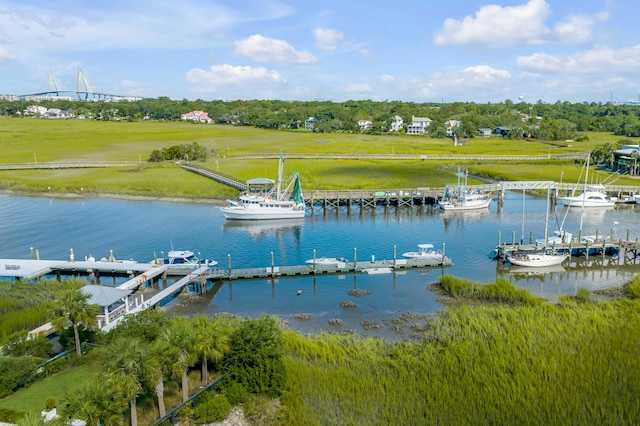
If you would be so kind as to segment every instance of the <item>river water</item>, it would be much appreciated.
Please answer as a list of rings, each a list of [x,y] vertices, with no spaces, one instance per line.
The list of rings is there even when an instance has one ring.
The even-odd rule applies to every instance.
[[[419,243],[432,243],[454,260],[452,267],[405,271],[381,275],[351,274],[209,283],[209,292],[203,296],[179,296],[164,308],[182,314],[230,312],[242,316],[254,317],[267,313],[280,316],[301,331],[346,330],[367,334],[362,322],[368,321],[381,327],[370,332],[380,334],[391,329],[399,316],[408,312],[431,316],[444,308],[427,286],[444,273],[481,282],[489,282],[501,277],[552,301],[562,294],[574,294],[578,288],[598,289],[624,284],[640,271],[640,264],[619,264],[610,259],[572,258],[570,264],[544,273],[505,265],[491,258],[492,249],[501,241],[543,238],[547,221],[551,232],[564,220],[563,228],[577,235],[582,224],[582,234],[614,234],[615,238],[640,237],[640,206],[629,205],[608,209],[568,209],[555,206],[546,220],[547,199],[510,192],[500,209],[495,201],[487,210],[472,212],[441,212],[428,206],[324,209],[317,206],[299,221],[245,223],[226,221],[217,207],[211,204],[156,201],[135,201],[98,198],[64,198],[0,195],[0,258],[30,258],[33,249],[43,259],[66,259],[73,248],[76,260],[92,255],[97,258],[107,257],[112,249],[116,258],[148,261],[172,248],[192,250],[205,258],[218,260],[220,267],[227,268],[230,259],[233,268],[272,266],[301,264],[314,256],[357,258],[358,263],[378,259],[401,258],[402,252],[415,251]],[[371,294],[362,298],[348,295],[353,288],[368,290]],[[329,326],[328,319],[342,319],[341,327]],[[356,308],[340,308],[342,301],[355,302]],[[306,320],[299,319],[299,314],[309,314]]]

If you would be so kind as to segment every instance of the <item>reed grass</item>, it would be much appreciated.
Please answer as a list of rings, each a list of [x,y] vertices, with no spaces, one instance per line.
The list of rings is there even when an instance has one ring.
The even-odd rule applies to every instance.
[[[636,355],[640,339],[640,304],[625,300],[613,302],[564,305],[545,305],[510,307],[491,306],[451,308],[434,320],[421,343],[404,342],[400,344],[354,336],[325,335],[304,337],[296,333],[287,333],[288,363],[293,388],[283,399],[287,416],[283,424],[311,425],[322,424],[351,424],[368,425],[391,424],[421,425],[426,424],[633,424],[640,412],[634,391],[640,383],[640,361]],[[344,348],[361,348],[356,353]]]
[[[224,199],[236,196],[238,191],[181,169],[170,163],[150,165],[145,163],[152,151],[175,145],[197,143],[210,150],[211,154],[203,166],[245,179],[260,177],[274,178],[277,173],[277,162],[273,160],[240,160],[232,156],[251,154],[277,155],[281,150],[286,154],[450,154],[470,156],[467,161],[360,160],[287,160],[285,167],[287,173],[300,171],[304,191],[331,189],[411,189],[423,187],[439,187],[456,182],[457,167],[468,169],[470,174],[498,180],[559,180],[562,172],[565,182],[578,182],[582,164],[555,160],[546,162],[480,162],[472,159],[478,155],[538,155],[586,152],[607,141],[613,143],[619,139],[609,134],[590,134],[587,142],[553,144],[537,141],[510,140],[499,137],[470,139],[467,145],[454,146],[451,140],[408,135],[321,134],[304,131],[278,131],[226,125],[206,125],[178,122],[114,122],[90,120],[46,120],[31,118],[0,118],[0,146],[3,150],[2,163],[60,162],[65,161],[116,161],[141,162],[140,166],[91,169],[0,171],[0,189],[36,193],[56,193],[138,195],[153,197],[176,197],[194,199]],[[635,180],[623,176],[616,184],[636,184]],[[595,181],[602,181],[608,175],[594,176]],[[472,179],[469,184],[481,183]]]

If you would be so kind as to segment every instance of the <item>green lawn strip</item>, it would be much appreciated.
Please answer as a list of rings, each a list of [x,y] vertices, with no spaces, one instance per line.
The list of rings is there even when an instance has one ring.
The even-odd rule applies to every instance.
[[[23,389],[3,399],[0,399],[0,407],[7,408],[19,411],[34,412],[39,412],[44,409],[44,402],[47,397],[54,397],[58,403],[63,395],[73,390],[82,384],[91,380],[97,374],[98,366],[91,364],[88,364],[66,369],[43,380],[38,381]]]

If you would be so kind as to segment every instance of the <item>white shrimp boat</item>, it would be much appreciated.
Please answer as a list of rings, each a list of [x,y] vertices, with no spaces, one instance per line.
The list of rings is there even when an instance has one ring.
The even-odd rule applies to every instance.
[[[438,208],[447,211],[456,211],[475,210],[487,208],[490,206],[493,196],[489,193],[483,193],[480,191],[472,191],[467,189],[468,171],[462,174],[459,170],[457,174],[458,180],[456,191],[451,191],[448,184],[446,187],[445,193],[442,199],[437,201]],[[460,178],[464,175],[464,184],[461,184]]]
[[[228,200],[228,205],[220,208],[226,219],[239,220],[270,220],[303,218],[305,214],[305,204],[300,185],[299,174],[296,172],[286,188],[282,191],[281,187],[284,159],[282,155],[280,157],[277,182],[270,190],[263,190],[266,186],[275,184],[271,179],[254,179],[247,182],[247,191],[239,197],[239,201]]]
[[[569,257],[569,254],[558,254],[536,253],[531,253],[517,254],[518,253],[508,256],[507,259],[511,264],[526,267],[543,267],[559,265]]]
[[[428,244],[418,244],[419,251],[406,252],[402,254],[402,256],[408,258],[427,259],[431,259],[442,260],[443,256],[441,252],[434,250],[434,246],[432,244]]]

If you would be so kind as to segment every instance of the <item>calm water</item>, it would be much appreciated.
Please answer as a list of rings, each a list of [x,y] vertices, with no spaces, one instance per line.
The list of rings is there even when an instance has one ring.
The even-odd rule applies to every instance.
[[[354,248],[359,262],[375,259],[393,259],[395,250],[399,259],[403,252],[416,250],[419,243],[431,243],[440,248],[444,242],[445,253],[454,261],[453,267],[406,271],[385,275],[355,274],[217,283],[205,297],[178,297],[168,308],[180,313],[215,313],[224,311],[253,317],[265,312],[281,316],[303,331],[325,330],[330,317],[344,320],[339,330],[352,329],[365,334],[361,324],[365,319],[389,326],[389,320],[407,312],[431,315],[443,308],[426,286],[444,273],[487,283],[502,275],[516,284],[551,300],[562,294],[573,294],[580,286],[594,289],[622,284],[640,271],[640,264],[616,266],[608,259],[587,263],[582,259],[573,258],[569,266],[541,274],[506,266],[489,258],[500,233],[502,241],[544,238],[546,200],[509,192],[501,209],[494,202],[488,211],[447,213],[425,207],[353,208],[348,215],[346,209],[325,211],[318,206],[306,219],[294,222],[244,223],[228,222],[214,205],[173,203],[157,201],[129,201],[93,198],[71,199],[0,195],[0,258],[29,258],[31,247],[44,259],[66,259],[72,247],[77,259],[92,255],[97,258],[107,257],[112,249],[117,258],[147,261],[172,247],[200,252],[203,258],[215,259],[226,269],[230,257],[233,268],[271,266],[272,252],[275,265],[295,265],[317,256],[354,258]],[[586,211],[583,217],[579,208],[571,211],[558,205],[548,219],[550,232],[564,220],[564,229],[577,234],[582,220],[583,235],[615,233],[616,238],[640,237],[640,205]],[[372,291],[369,296],[357,298],[347,294],[355,287]],[[340,309],[339,303],[348,299],[358,304],[356,309]],[[294,317],[307,312],[313,319],[304,322]]]

